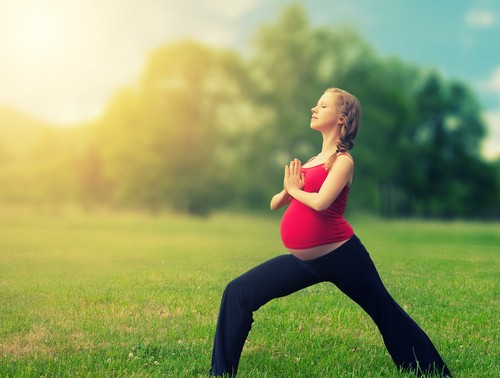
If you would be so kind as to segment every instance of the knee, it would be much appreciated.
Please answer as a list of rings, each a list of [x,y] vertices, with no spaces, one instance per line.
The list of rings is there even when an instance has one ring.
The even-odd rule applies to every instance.
[[[251,288],[247,285],[246,285],[244,281],[239,278],[237,278],[228,283],[224,291],[224,298],[229,301],[238,303],[240,305],[251,308],[252,307],[250,297],[251,299]]]
[[[242,280],[238,277],[227,284],[225,290],[225,294],[232,297],[244,297],[247,290],[246,286]]]

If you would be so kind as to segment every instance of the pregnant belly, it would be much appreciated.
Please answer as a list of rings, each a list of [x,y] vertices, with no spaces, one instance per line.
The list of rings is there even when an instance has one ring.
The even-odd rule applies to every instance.
[[[348,241],[349,239],[339,242],[331,243],[323,245],[310,248],[302,249],[298,249],[286,248],[290,253],[301,260],[306,261],[313,260],[323,256],[335,250]]]
[[[304,205],[297,201],[292,201],[285,212],[281,221],[280,231],[282,240],[285,247],[298,258],[305,260],[309,260],[320,257],[337,248],[348,240],[354,233],[351,227],[342,216],[337,216],[323,212],[318,212]]]

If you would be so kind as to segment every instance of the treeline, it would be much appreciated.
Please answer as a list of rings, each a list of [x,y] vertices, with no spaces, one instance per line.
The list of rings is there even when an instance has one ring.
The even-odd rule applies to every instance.
[[[77,202],[89,207],[96,205],[144,208],[154,211],[173,210],[204,216],[217,208],[265,209],[272,194],[281,189],[284,166],[293,156],[305,160],[320,151],[321,136],[309,129],[310,109],[328,86],[341,87],[356,95],[363,105],[361,130],[352,152],[356,162],[356,176],[349,207],[386,216],[465,217],[497,217],[500,212],[499,164],[488,163],[480,157],[480,145],[486,134],[478,99],[464,83],[443,78],[436,72],[392,58],[382,58],[354,30],[311,27],[302,7],[295,5],[285,9],[276,22],[262,26],[254,36],[252,53],[249,58],[234,51],[216,49],[191,41],[162,46],[149,56],[147,67],[136,83],[116,94],[98,121],[70,129],[38,128],[30,142],[13,136],[17,117],[3,118],[4,139],[0,141],[0,199],[8,202],[53,203]]]

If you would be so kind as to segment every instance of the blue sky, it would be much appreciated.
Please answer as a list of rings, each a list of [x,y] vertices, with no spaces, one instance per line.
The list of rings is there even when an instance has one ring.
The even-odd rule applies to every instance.
[[[313,26],[325,26],[338,27],[345,24],[354,27],[363,35],[382,56],[398,56],[404,60],[439,70],[445,77],[458,79],[466,81],[478,91],[484,104],[489,108],[499,105],[499,99],[484,89],[500,67],[500,1],[496,0],[413,0],[344,0],[304,0],[297,2],[303,5],[307,12]],[[293,2],[284,0],[261,1],[259,6],[242,18],[243,29],[234,47],[247,45],[250,37],[260,23],[274,21],[283,7]]]
[[[0,103],[14,106],[46,120],[62,124],[71,124],[98,117],[107,102],[117,89],[132,84],[140,74],[149,51],[162,44],[185,38],[194,38],[212,45],[248,51],[251,37],[262,23],[275,21],[282,8],[292,1],[284,0],[109,0],[104,2],[99,0],[0,0]],[[347,23],[357,29],[382,56],[397,56],[406,61],[439,70],[444,77],[462,80],[473,88],[483,105],[489,133],[484,149],[485,156],[500,156],[500,0],[302,0],[297,2],[303,5],[309,16],[312,26],[340,26]]]
[[[411,1],[377,0],[378,1],[358,0],[353,2],[339,2],[337,3],[356,4],[339,7],[340,12],[333,6],[321,10],[321,1],[307,1],[309,12],[314,23],[327,25],[344,20],[355,25],[362,33],[382,55],[395,55],[412,62],[439,69],[446,77],[462,79],[468,82],[481,92],[483,100],[488,107],[499,106],[498,97],[488,96],[482,88],[500,66],[500,2],[496,1],[425,0]]]

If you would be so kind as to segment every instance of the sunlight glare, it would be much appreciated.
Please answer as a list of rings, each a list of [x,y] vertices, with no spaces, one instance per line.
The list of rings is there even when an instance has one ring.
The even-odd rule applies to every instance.
[[[16,45],[20,52],[25,58],[38,60],[46,56],[57,52],[64,28],[64,20],[59,8],[52,7],[46,2],[37,1],[32,3],[31,6],[19,6],[12,15],[9,31],[11,42]]]

